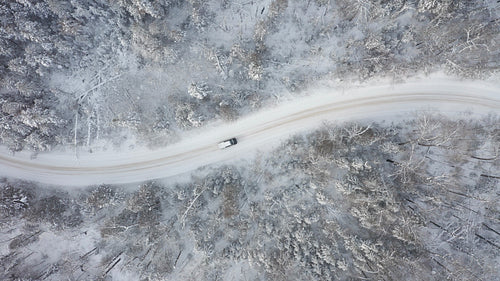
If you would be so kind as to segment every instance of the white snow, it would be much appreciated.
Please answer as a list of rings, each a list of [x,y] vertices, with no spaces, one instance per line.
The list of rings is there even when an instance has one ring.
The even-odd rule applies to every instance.
[[[331,88],[327,87],[309,90],[310,96],[299,98],[245,117],[233,123],[216,122],[209,126],[188,132],[181,142],[158,150],[149,150],[145,148],[138,148],[131,151],[115,152],[107,151],[96,153],[79,154],[77,159],[73,153],[53,152],[39,154],[36,159],[30,159],[30,154],[26,152],[12,154],[4,147],[0,148],[0,175],[53,184],[72,186],[79,186],[104,183],[122,183],[135,182],[178,175],[208,164],[244,158],[255,154],[256,150],[270,149],[284,139],[295,133],[317,127],[324,121],[335,122],[364,119],[383,119],[413,112],[417,110],[428,110],[439,111],[444,114],[471,111],[477,114],[500,113],[500,88],[498,84],[479,81],[461,81],[438,74],[425,78],[415,78],[401,84],[395,84],[388,81],[375,81],[366,86],[348,89]],[[221,141],[233,137],[238,138],[238,144],[224,150],[218,149],[217,144]]]

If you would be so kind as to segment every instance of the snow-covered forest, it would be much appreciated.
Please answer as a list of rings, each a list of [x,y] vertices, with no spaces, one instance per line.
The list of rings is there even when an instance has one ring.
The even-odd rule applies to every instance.
[[[325,124],[317,130],[288,139],[273,151],[235,165],[223,165],[199,169],[189,179],[178,182],[164,180],[144,183],[137,186],[117,186],[103,185],[68,191],[65,187],[38,186],[34,183],[11,180],[1,182],[0,279],[5,280],[456,280],[498,280],[500,268],[500,209],[498,144],[500,140],[498,115],[479,120],[466,116],[457,121],[440,116],[422,114],[414,119],[398,123],[349,123],[338,125]]]
[[[28,149],[36,152],[50,150],[59,145],[72,145],[86,150],[99,149],[102,145],[112,143],[119,145],[128,141],[157,147],[177,140],[179,132],[204,125],[211,120],[233,120],[262,106],[301,94],[301,90],[314,85],[318,81],[362,81],[375,76],[390,77],[397,81],[418,72],[426,73],[443,69],[454,75],[469,78],[484,78],[499,70],[500,6],[497,0],[468,1],[464,0],[397,0],[393,1],[345,0],[311,0],[307,1],[267,0],[256,1],[196,0],[181,1],[125,0],[13,0],[0,2],[0,95],[1,111],[0,142],[14,151]]]
[[[441,115],[432,111],[408,112],[406,117],[375,119],[365,116],[346,122],[330,120],[259,150],[247,151],[231,161],[209,165],[174,177],[121,185],[58,186],[12,177],[0,178],[0,280],[437,280],[500,280],[500,108],[490,114],[475,112]],[[485,81],[500,78],[500,1],[496,0],[185,0],[4,0],[0,2],[0,146],[14,156],[26,153],[29,161],[42,158],[40,154],[69,155],[79,162],[79,152],[95,155],[105,152],[153,151],[184,142],[186,136],[216,125],[222,128],[256,112],[293,101],[326,85],[338,90],[383,80],[398,83],[418,75],[442,73],[461,81]]]

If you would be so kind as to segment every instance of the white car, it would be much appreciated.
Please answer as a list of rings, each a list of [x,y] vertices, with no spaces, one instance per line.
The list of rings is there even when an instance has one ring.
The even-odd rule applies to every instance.
[[[218,146],[221,149],[223,149],[237,144],[237,140],[236,138],[232,138],[227,140],[226,140],[219,143]]]

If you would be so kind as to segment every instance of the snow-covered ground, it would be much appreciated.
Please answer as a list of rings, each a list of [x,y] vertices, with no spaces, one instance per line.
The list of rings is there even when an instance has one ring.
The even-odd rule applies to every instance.
[[[0,175],[53,184],[76,186],[105,183],[125,183],[172,176],[191,171],[204,165],[247,157],[254,154],[257,150],[265,151],[273,147],[281,140],[293,134],[319,126],[323,121],[334,122],[372,118],[381,119],[400,117],[418,110],[438,111],[444,114],[451,114],[468,111],[478,114],[500,113],[500,87],[496,84],[479,81],[461,81],[437,75],[428,78],[416,78],[401,84],[380,81],[367,86],[350,89],[332,89],[327,87],[309,90],[309,96],[284,103],[274,108],[267,109],[243,118],[233,123],[217,123],[187,133],[180,142],[162,149],[154,150],[139,148],[131,151],[79,154],[55,152],[40,154],[33,160],[27,152],[12,154],[3,146],[0,151]],[[217,147],[217,142],[235,136],[238,140],[238,145],[221,151]]]

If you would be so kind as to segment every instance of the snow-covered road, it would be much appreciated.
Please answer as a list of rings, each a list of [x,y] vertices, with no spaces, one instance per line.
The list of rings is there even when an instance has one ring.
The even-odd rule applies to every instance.
[[[333,122],[351,120],[392,118],[420,110],[438,110],[444,113],[469,111],[479,114],[500,113],[500,88],[496,85],[480,82],[462,82],[451,79],[433,79],[427,78],[401,84],[374,85],[350,90],[315,90],[313,95],[288,102],[272,109],[267,109],[243,118],[233,123],[215,125],[188,133],[182,142],[158,150],[136,149],[129,152],[105,152],[82,154],[77,159],[73,153],[40,153],[36,159],[30,159],[29,153],[19,153],[12,155],[4,148],[0,148],[0,175],[52,184],[78,186],[106,183],[128,183],[177,175],[191,171],[204,165],[248,157],[258,150],[265,151],[290,135],[316,127],[326,120]],[[238,137],[238,145],[222,150],[217,149],[217,142],[231,137]]]

